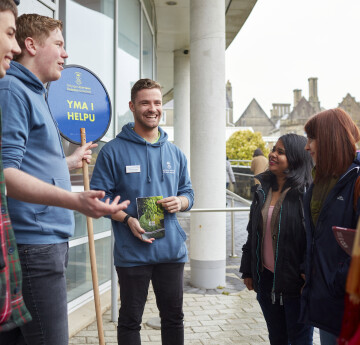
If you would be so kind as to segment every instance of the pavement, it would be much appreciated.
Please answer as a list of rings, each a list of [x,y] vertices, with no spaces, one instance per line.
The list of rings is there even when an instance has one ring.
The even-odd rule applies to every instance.
[[[241,249],[247,237],[246,227],[248,220],[248,212],[235,212],[235,253],[239,257],[230,257],[232,247],[230,226],[231,218],[230,213],[227,213],[227,250],[226,287],[219,287],[215,289],[203,289],[195,288],[190,285],[190,266],[186,263],[184,275],[184,297],[185,345],[221,345],[225,344],[254,345],[262,345],[269,344],[268,335],[266,324],[254,292],[247,290],[240,276],[239,269],[241,257]],[[145,307],[141,335],[142,345],[161,345],[161,334],[159,329],[149,326],[149,324],[155,324],[159,315],[152,287],[150,285],[148,300]],[[96,322],[94,322],[70,338],[69,345],[78,345],[99,344]],[[111,313],[110,309],[103,314],[103,322],[105,341],[106,345],[117,345],[117,323],[111,321]],[[185,214],[178,219],[184,229],[188,234],[190,226],[190,218]],[[314,331],[314,344],[320,344],[318,332]],[[235,202],[235,207],[248,206],[239,202]]]

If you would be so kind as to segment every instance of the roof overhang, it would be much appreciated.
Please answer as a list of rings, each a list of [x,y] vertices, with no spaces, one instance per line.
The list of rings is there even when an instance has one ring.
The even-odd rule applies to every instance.
[[[164,103],[172,99],[174,60],[173,51],[181,49],[189,49],[190,43],[190,0],[177,0],[175,5],[168,5],[166,0],[154,0],[156,19],[156,44],[157,66],[157,79],[163,87]],[[224,12],[226,16],[226,48],[230,45],[246,21],[255,5],[258,0],[225,0],[225,5]]]

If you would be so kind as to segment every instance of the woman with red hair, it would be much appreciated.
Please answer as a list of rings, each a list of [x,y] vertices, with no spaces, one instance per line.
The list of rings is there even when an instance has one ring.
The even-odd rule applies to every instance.
[[[322,345],[335,345],[340,332],[344,308],[345,284],[351,258],[338,244],[332,232],[332,227],[356,228],[357,221],[360,211],[360,202],[353,197],[360,194],[354,192],[360,185],[360,156],[356,151],[356,144],[360,139],[360,131],[346,112],[338,108],[320,112],[309,119],[305,125],[305,130],[308,139],[305,148],[311,155],[315,166],[313,172],[313,183],[304,197],[304,209],[307,243],[307,251],[305,272],[306,282],[302,295],[302,307],[301,320],[320,329],[320,339]]]

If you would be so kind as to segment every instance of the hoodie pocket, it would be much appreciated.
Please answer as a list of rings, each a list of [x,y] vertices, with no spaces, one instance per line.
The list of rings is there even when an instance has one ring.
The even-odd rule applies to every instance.
[[[57,234],[64,237],[68,237],[73,235],[74,222],[73,219],[73,211],[59,207],[39,205],[34,205],[33,209],[35,221],[37,225],[41,228],[41,231],[51,234]],[[68,180],[60,179],[53,178],[50,183],[60,188],[64,189],[69,190],[70,184]]]
[[[186,240],[186,234],[178,222],[177,218],[171,219],[165,219],[165,238],[155,241],[158,247],[157,254],[159,262],[170,262],[186,260],[187,255]]]

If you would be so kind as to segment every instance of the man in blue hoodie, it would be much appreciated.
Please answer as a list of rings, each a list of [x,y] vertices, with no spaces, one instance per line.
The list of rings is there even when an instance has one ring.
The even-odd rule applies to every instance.
[[[118,345],[137,345],[141,343],[140,336],[141,323],[150,281],[152,282],[161,318],[162,344],[180,345],[184,344],[183,311],[183,275],[184,265],[187,260],[186,236],[177,219],[176,212],[189,210],[192,206],[194,196],[188,172],[186,157],[176,146],[167,141],[168,135],[158,126],[162,113],[162,101],[161,86],[155,81],[148,79],[141,79],[135,83],[131,91],[130,109],[133,113],[134,122],[125,125],[115,139],[106,144],[100,152],[95,167],[91,183],[91,188],[103,190],[111,200],[120,194],[131,202],[125,213],[121,211],[111,216],[115,239],[114,260],[119,280],[121,305],[118,322]],[[158,203],[164,208],[164,217],[165,237],[156,239],[143,237],[144,230],[139,224],[136,197],[162,196]]]
[[[22,51],[11,65],[6,76],[0,80],[0,105],[3,111],[3,163],[8,196],[8,207],[15,233],[23,275],[23,292],[25,303],[31,314],[33,320],[19,328],[0,334],[0,344],[34,344],[68,345],[68,330],[66,284],[65,272],[68,259],[68,238],[74,234],[74,222],[72,210],[77,210],[89,216],[98,217],[115,213],[127,207],[128,202],[117,205],[119,199],[114,199],[113,203],[99,201],[106,194],[101,191],[91,191],[80,193],[71,193],[69,169],[81,167],[83,159],[90,160],[92,143],[80,147],[69,157],[65,157],[57,125],[48,108],[44,84],[60,78],[67,55],[61,30],[63,25],[60,21],[35,14],[29,14],[18,17],[16,37]]]

